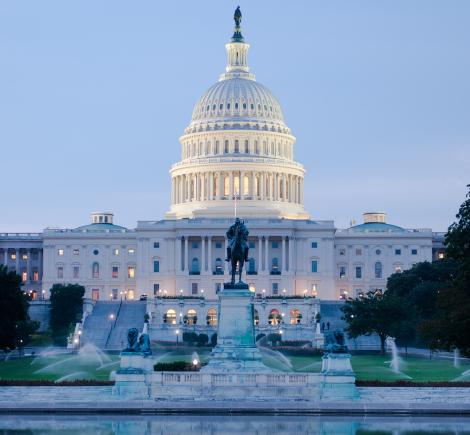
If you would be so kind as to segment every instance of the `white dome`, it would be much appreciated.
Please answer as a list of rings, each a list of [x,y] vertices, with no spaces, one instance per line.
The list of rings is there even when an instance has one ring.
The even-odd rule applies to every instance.
[[[189,129],[209,124],[224,124],[226,128],[241,128],[264,129],[287,132],[281,107],[278,101],[266,87],[252,79],[236,77],[232,77],[218,82],[209,88],[203,95],[194,107],[191,123]]]

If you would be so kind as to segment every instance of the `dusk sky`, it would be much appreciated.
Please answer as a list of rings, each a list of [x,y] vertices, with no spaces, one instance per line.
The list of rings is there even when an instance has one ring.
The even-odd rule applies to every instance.
[[[133,228],[138,220],[162,219],[170,204],[170,165],[180,159],[179,137],[189,122],[195,102],[225,69],[225,45],[233,31],[233,12],[238,3],[226,1],[95,1],[5,0],[0,3],[0,159],[2,194],[0,213],[0,232],[40,231],[49,226],[72,228],[89,222],[90,211],[114,211],[115,223]],[[470,183],[470,0],[305,1],[240,1],[244,39],[251,44],[249,64],[258,81],[266,85],[281,102],[286,122],[296,137],[295,158],[306,167],[305,204],[313,219],[334,220],[338,228],[347,227],[353,218],[360,222],[363,211],[387,211],[389,223],[406,227],[429,228],[442,232],[451,224]]]

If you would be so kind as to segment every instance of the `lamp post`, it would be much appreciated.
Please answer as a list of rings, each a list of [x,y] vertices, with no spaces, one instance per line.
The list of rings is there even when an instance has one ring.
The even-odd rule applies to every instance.
[[[176,334],[176,347],[178,347],[179,341],[179,336],[180,330],[178,329],[177,328],[175,332]]]

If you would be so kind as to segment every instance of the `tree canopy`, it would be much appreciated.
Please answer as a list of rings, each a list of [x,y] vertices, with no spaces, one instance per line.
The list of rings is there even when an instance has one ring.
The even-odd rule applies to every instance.
[[[50,325],[52,338],[56,344],[62,345],[66,344],[68,335],[72,332],[76,322],[81,319],[83,311],[83,297],[86,289],[83,286],[76,284],[54,284],[50,292],[51,312]]]
[[[0,265],[0,349],[7,351],[26,345],[29,340],[30,336],[39,326],[39,322],[30,322],[28,314],[29,298],[21,289],[21,277],[3,265]]]
[[[371,291],[362,297],[354,299],[348,299],[342,309],[344,315],[343,318],[347,323],[346,331],[350,337],[355,338],[361,335],[370,335],[375,333],[380,337],[381,350],[383,354],[385,351],[385,342],[388,336],[395,336],[399,326],[406,317],[405,307],[403,305],[400,298],[396,297],[392,294]]]

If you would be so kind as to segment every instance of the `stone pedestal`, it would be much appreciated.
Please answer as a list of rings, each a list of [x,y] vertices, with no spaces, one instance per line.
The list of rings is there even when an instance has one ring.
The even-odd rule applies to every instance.
[[[147,377],[148,378],[153,372],[153,361],[151,357],[138,352],[122,352],[121,355],[120,367],[117,371],[115,377],[115,385],[113,389],[113,394],[133,398],[146,398],[150,397],[150,391]]]
[[[326,401],[351,400],[355,400],[359,398],[359,394],[355,385],[355,376],[350,361],[351,355],[347,353],[326,353],[322,359],[322,366],[321,375],[323,375],[320,391],[320,399]]]
[[[240,283],[233,285],[225,282],[223,291],[219,295],[219,309],[217,346],[213,349],[210,360],[207,366],[203,368],[203,372],[254,371],[259,372],[272,371],[261,362],[261,354],[255,343],[254,316],[254,309],[253,296],[249,289],[248,284]]]

